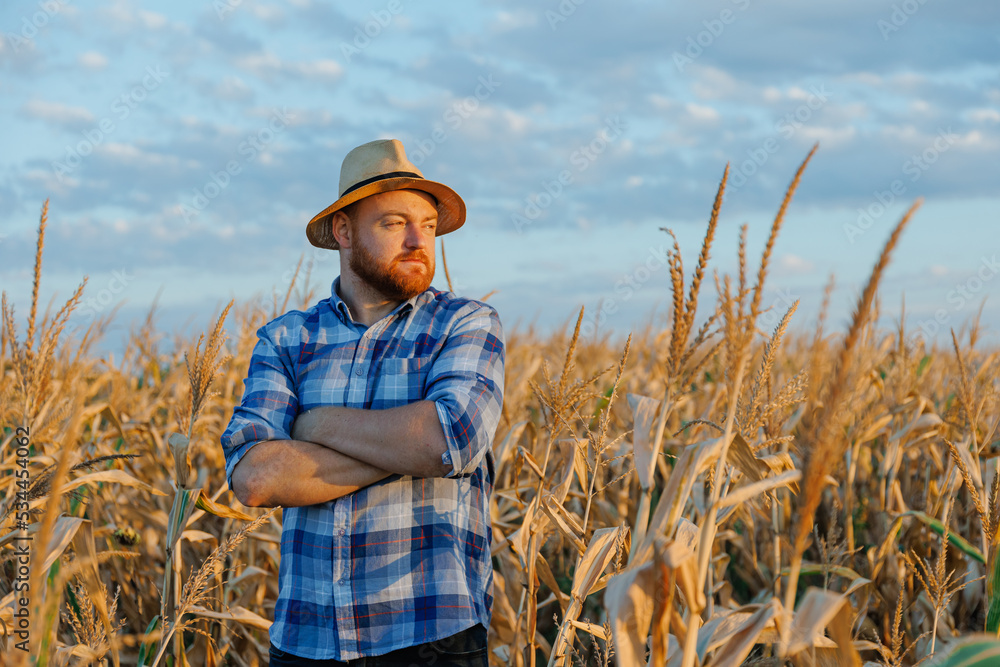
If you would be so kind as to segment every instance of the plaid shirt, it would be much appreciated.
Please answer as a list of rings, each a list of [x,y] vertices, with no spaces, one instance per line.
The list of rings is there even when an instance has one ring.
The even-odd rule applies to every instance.
[[[489,305],[431,288],[407,301],[369,328],[355,322],[338,292],[339,277],[334,281],[331,296],[304,312],[290,311],[259,328],[242,399],[221,439],[226,459],[226,474],[231,488],[233,468],[251,447],[260,441],[289,439],[293,421],[300,412],[325,404],[379,410],[423,400],[434,400],[448,445],[443,460],[454,469],[443,478],[418,478],[396,474],[352,494],[322,504],[284,508],[278,595],[269,639],[277,648],[306,658],[348,660],[442,639],[479,623],[489,628],[493,596],[489,499],[493,484],[494,464],[491,446],[501,414],[505,355],[503,333],[496,311]]]

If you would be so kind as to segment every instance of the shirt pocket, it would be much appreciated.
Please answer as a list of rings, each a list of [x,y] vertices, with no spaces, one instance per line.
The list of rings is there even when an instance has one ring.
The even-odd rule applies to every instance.
[[[433,362],[433,356],[427,355],[419,357],[391,358],[382,360],[377,373],[372,404],[372,409],[383,409],[411,403],[423,399],[426,392],[426,381]]]

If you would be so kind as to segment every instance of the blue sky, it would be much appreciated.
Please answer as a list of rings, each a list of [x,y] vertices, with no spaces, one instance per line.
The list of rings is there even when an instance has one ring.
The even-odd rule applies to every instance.
[[[456,292],[478,298],[489,292],[507,327],[560,327],[585,304],[589,331],[624,333],[662,319],[670,296],[662,257],[670,240],[660,227],[676,231],[689,268],[693,266],[723,167],[731,162],[731,180],[710,265],[724,273],[734,271],[739,224],[748,223],[751,258],[758,256],[786,185],[814,142],[820,143],[779,236],[765,302],[783,313],[790,299],[803,301],[792,323],[810,327],[830,273],[837,274],[830,326],[841,327],[893,224],[918,195],[926,198],[898,250],[881,292],[884,322],[891,327],[904,294],[910,327],[945,332],[966,322],[999,287],[1000,7],[996,2],[720,0],[670,7],[661,2],[596,0],[324,3],[316,0],[227,0],[152,2],[5,1],[0,9],[0,109],[5,124],[0,164],[0,282],[22,317],[27,312],[37,216],[44,199],[51,199],[42,294],[67,297],[85,274],[89,281],[80,318],[121,308],[107,345],[117,347],[130,322],[142,317],[158,293],[160,328],[201,330],[229,298],[245,301],[283,287],[288,272],[305,252],[322,295],[340,270],[337,252],[311,248],[304,235],[305,222],[335,199],[341,160],[352,147],[377,138],[398,137],[428,178],[447,182],[465,198],[469,212],[465,227],[444,238]],[[982,321],[1000,327],[1000,307],[988,299]],[[446,288],[440,259],[436,287]]]

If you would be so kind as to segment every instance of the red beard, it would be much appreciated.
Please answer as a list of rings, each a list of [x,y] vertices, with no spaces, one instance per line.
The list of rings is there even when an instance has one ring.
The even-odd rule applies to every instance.
[[[353,272],[372,288],[391,300],[405,301],[427,290],[431,283],[435,270],[433,260],[422,250],[417,250],[395,258],[386,264],[380,263],[368,250],[363,243],[356,243],[352,246],[349,264]],[[410,259],[419,260],[426,269],[414,273],[412,265],[402,263]]]

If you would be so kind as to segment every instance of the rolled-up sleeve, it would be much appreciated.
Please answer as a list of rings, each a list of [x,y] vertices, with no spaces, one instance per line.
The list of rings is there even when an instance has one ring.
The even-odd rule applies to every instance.
[[[264,441],[290,438],[291,427],[298,410],[298,399],[294,389],[293,375],[288,357],[276,343],[266,324],[257,331],[258,341],[253,351],[240,405],[236,407],[228,426],[221,438],[221,442],[226,460],[226,473],[227,481],[232,489],[232,473],[237,464],[252,446]]]
[[[447,450],[442,461],[454,468],[446,477],[456,477],[470,474],[476,469],[491,446],[501,417],[504,383],[505,346],[502,328],[496,310],[480,302],[474,302],[467,313],[457,319],[430,371],[427,379],[425,399],[434,401],[447,443]]]

